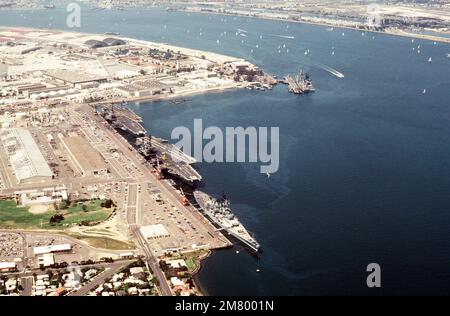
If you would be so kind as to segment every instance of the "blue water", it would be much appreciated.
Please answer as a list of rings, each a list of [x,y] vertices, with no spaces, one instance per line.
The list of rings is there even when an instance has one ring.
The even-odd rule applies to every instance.
[[[226,192],[238,217],[256,235],[264,250],[259,261],[242,250],[238,255],[235,249],[217,252],[205,261],[197,279],[206,293],[216,295],[415,294],[450,294],[450,70],[450,45],[404,38],[346,30],[327,31],[325,27],[263,20],[167,12],[161,9],[133,10],[123,11],[99,11],[83,10],[81,32],[115,32],[132,37],[218,52],[244,58],[279,76],[296,70],[300,66],[311,74],[317,90],[315,94],[300,97],[289,94],[283,85],[266,92],[244,90],[189,97],[190,101],[180,105],[164,102],[130,105],[143,119],[151,134],[169,138],[173,128],[180,125],[192,127],[194,118],[202,118],[204,126],[280,126],[280,170],[269,179],[260,173],[257,164],[202,164],[198,167],[205,180],[205,190],[217,193]],[[20,26],[65,28],[64,10],[59,9],[45,12],[0,12],[0,24]],[[380,263],[382,270],[382,288],[374,290],[366,287],[366,266],[372,262]],[[324,64],[345,74],[341,80],[322,69]],[[247,38],[235,34],[238,28],[247,30]],[[421,54],[411,50],[421,44]],[[292,36],[294,40],[274,35]]]

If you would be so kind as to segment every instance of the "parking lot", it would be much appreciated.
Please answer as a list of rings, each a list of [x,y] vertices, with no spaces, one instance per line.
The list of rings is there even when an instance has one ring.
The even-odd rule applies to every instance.
[[[25,241],[22,235],[18,233],[0,232],[0,260],[9,260],[17,258],[22,258],[24,255],[24,246]]]

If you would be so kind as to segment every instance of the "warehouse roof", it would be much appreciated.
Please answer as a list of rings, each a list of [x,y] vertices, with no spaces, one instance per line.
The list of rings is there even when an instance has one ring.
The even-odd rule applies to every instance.
[[[105,42],[91,39],[92,40],[87,40],[84,44],[90,48],[97,48],[104,47],[108,46]]]
[[[76,162],[83,173],[92,172],[102,170],[107,170],[107,165],[103,158],[88,142],[84,137],[80,136],[72,136],[70,137],[62,137],[61,139],[67,149],[76,161]]]
[[[52,177],[53,174],[38,146],[34,140],[31,134],[28,130],[15,128],[9,129],[10,128],[1,130],[0,134],[0,138],[4,148],[8,155],[16,176],[19,182],[36,177]]]
[[[102,41],[94,39],[87,40],[84,44],[90,48],[92,49],[105,47],[110,46],[114,46],[125,45],[127,44],[126,41],[117,38],[109,37],[110,38],[106,38]]]
[[[126,45],[126,42],[123,40],[115,38],[107,38],[102,41],[105,43],[109,46],[113,46]]]
[[[61,80],[67,83],[75,84],[80,83],[98,81],[106,80],[108,78],[104,77],[95,76],[82,72],[78,72],[67,70],[63,70],[59,69],[57,70],[49,70],[45,72],[45,75],[49,76],[55,79]]]
[[[153,239],[158,238],[165,237],[169,236],[169,233],[163,224],[155,224],[157,225],[153,225],[141,226],[141,232],[147,240],[148,239]]]
[[[0,270],[5,269],[14,269],[16,267],[16,263],[12,262],[0,262]]]
[[[39,255],[43,254],[56,252],[67,251],[71,250],[71,245],[69,244],[62,244],[58,245],[54,245],[35,247],[33,249],[34,255]]]

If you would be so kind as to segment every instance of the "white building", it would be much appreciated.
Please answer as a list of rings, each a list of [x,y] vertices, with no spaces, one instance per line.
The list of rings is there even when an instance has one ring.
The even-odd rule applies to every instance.
[[[15,192],[16,199],[20,205],[28,206],[37,205],[47,205],[55,203],[59,203],[68,199],[68,193],[66,187],[53,187],[51,188],[45,188],[41,190],[31,189],[33,190],[23,190]]]
[[[12,271],[16,269],[16,263],[14,262],[0,262],[0,272],[5,272]]]
[[[156,225],[151,225],[143,226],[140,228],[143,235],[146,239],[154,239],[166,237],[167,237],[171,236],[163,224],[158,224]]]
[[[179,286],[183,286],[186,284],[183,281],[176,277],[171,277],[170,281],[171,283],[174,287]]]
[[[42,182],[51,180],[53,176],[52,172],[34,139],[28,130],[15,128],[9,128],[0,130],[0,139],[12,165],[17,179],[19,183]]]
[[[46,253],[41,256],[38,257],[38,264],[39,266],[48,267],[53,265],[54,263],[54,255],[51,253]]]
[[[72,251],[71,250],[71,245],[69,244],[63,244],[59,245],[52,245],[48,246],[34,247],[33,251],[34,253],[34,255],[39,255],[51,253],[66,252]]]
[[[167,264],[171,266],[171,268],[180,268],[187,267],[185,260],[181,259],[176,259],[178,260],[172,260],[166,261]]]
[[[145,272],[144,271],[142,267],[132,267],[134,268],[130,268],[130,274],[133,275],[141,273]]]

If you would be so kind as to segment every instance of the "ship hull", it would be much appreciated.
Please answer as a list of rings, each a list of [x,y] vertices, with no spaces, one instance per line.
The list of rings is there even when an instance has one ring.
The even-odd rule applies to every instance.
[[[194,195],[195,199],[203,212],[212,223],[218,228],[226,232],[230,236],[242,244],[251,251],[256,254],[262,252],[260,245],[255,242],[253,242],[232,231],[230,228],[224,226],[216,217],[213,213],[209,211],[208,202],[214,199],[204,192],[196,191],[195,190]]]

